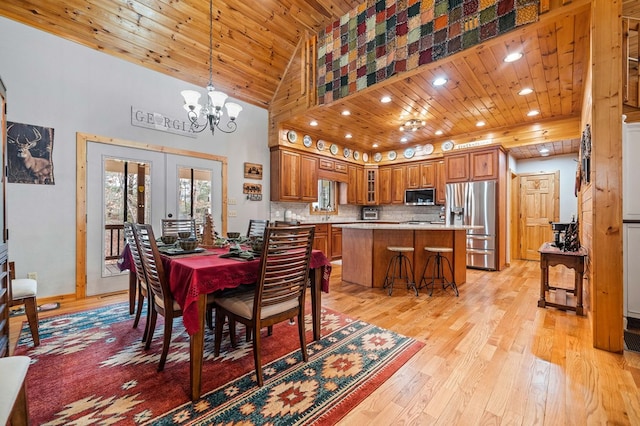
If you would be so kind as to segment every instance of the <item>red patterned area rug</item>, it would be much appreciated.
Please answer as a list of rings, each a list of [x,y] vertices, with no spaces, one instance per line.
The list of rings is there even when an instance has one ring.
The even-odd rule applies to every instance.
[[[327,309],[322,312],[322,340],[311,343],[311,317],[307,317],[309,363],[302,363],[296,325],[284,323],[274,326],[273,335],[263,337],[263,370],[266,384],[261,388],[256,385],[251,343],[245,342],[243,326],[238,326],[238,347],[232,350],[226,331],[219,358],[213,358],[213,332],[206,332],[201,399],[192,404],[189,397],[189,340],[180,319],[176,320],[167,362],[163,372],[156,371],[161,349],[162,323],[158,327],[151,348],[146,352],[141,342],[142,328],[133,329],[126,302],[97,309],[43,319],[40,323],[41,345],[34,349],[26,323],[22,330],[15,353],[33,358],[27,380],[31,424],[43,425],[134,424],[180,425],[187,424],[259,425],[334,424],[387,379],[425,344]]]

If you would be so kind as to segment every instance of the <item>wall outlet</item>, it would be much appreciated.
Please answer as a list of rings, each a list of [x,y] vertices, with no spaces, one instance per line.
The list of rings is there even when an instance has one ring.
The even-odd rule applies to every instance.
[[[237,211],[233,210],[229,210],[228,212],[228,216],[231,217],[237,217]]]
[[[37,281],[37,272],[31,272],[27,273],[27,279],[32,279]]]

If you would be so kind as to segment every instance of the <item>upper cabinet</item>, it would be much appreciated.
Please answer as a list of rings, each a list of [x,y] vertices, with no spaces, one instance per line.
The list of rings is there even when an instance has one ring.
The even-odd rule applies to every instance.
[[[425,162],[420,164],[420,187],[424,188],[436,187],[436,168],[437,162],[429,161],[431,162]]]
[[[375,205],[379,203],[379,185],[378,172],[379,172],[377,167],[364,167],[365,183],[365,204],[370,205]]]
[[[435,185],[436,191],[436,204],[440,205],[444,205],[446,201],[446,194],[445,190],[446,184],[445,168],[445,164],[444,160],[440,160],[435,163],[436,187]]]
[[[317,185],[318,177],[318,158],[314,156],[302,154],[297,152],[281,149],[273,148],[271,152],[271,201],[297,201],[312,202],[317,201],[318,195]]]
[[[391,204],[391,168],[389,167],[379,168],[378,172],[379,182],[378,186],[379,190],[379,197],[378,204]]]
[[[500,174],[500,156],[504,154],[499,147],[467,152],[457,153],[445,156],[445,174],[447,183],[472,181],[495,180],[499,178]]]

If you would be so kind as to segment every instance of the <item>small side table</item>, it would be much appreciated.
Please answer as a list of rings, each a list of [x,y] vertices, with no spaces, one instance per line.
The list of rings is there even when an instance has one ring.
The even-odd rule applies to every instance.
[[[583,276],[585,269],[585,263],[587,255],[587,251],[583,246],[576,252],[567,251],[563,251],[552,245],[552,243],[546,242],[539,248],[540,258],[541,277],[540,298],[538,302],[538,307],[543,307],[550,306],[565,310],[571,310],[575,311],[577,315],[584,315],[583,300]],[[549,266],[563,265],[575,271],[575,283],[573,289],[567,289],[559,287],[554,287],[549,285]],[[546,292],[550,290],[559,290],[563,290],[576,296],[576,306],[550,302],[546,301]]]

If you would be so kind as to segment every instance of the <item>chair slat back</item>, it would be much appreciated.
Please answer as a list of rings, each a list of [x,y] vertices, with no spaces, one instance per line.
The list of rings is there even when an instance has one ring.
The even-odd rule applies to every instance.
[[[269,226],[269,220],[252,219],[249,221],[249,225],[247,233],[247,237],[251,237],[254,236],[259,237],[263,237],[265,229]]]
[[[147,282],[146,276],[140,255],[139,244],[136,231],[133,223],[125,222],[124,225],[124,232],[125,240],[129,247],[132,257],[135,268],[135,272],[138,280],[143,283]]]
[[[171,235],[178,236],[178,232],[190,232],[192,238],[197,237],[195,219],[162,219],[162,236]]]
[[[165,275],[164,269],[160,253],[157,246],[152,227],[148,224],[135,224],[139,244],[140,256],[147,279],[147,283],[154,296],[156,303],[161,300],[165,309],[172,309],[173,299],[169,285]]]
[[[265,234],[265,243],[263,247],[260,276],[257,288],[253,314],[260,318],[260,309],[264,307],[298,299],[301,306],[304,306],[304,296],[309,274],[309,270],[315,226],[288,226],[267,227]]]

